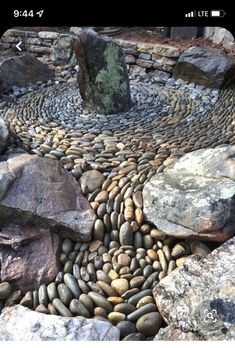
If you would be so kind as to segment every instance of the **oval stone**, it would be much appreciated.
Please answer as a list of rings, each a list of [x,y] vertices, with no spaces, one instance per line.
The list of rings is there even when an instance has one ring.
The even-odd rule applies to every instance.
[[[90,314],[87,308],[77,299],[72,299],[71,303],[70,301],[69,309],[74,315],[78,316],[82,316],[88,318],[90,317]]]
[[[127,280],[125,279],[114,279],[111,283],[112,288],[114,288],[117,292],[120,295],[124,294],[129,288],[129,284]]]
[[[133,239],[133,233],[132,228],[129,222],[125,222],[121,225],[120,229],[120,233],[119,236],[120,244],[123,245],[132,245]]]
[[[108,319],[113,323],[111,324],[115,325],[121,321],[124,321],[126,317],[125,314],[118,312],[110,312],[108,316]]]
[[[57,298],[52,301],[52,304],[59,313],[63,316],[67,317],[71,317],[73,316],[71,312],[68,309],[62,302],[60,299]]]
[[[151,312],[146,314],[145,314],[138,319],[136,324],[136,328],[139,333],[141,333],[146,336],[152,336],[156,335],[161,327],[162,323],[162,319],[161,315],[157,312]]]
[[[59,296],[61,300],[65,305],[69,305],[69,304],[73,297],[72,293],[69,289],[65,284],[61,283],[62,284],[59,284],[57,289],[58,291]]]
[[[96,305],[106,310],[107,312],[108,313],[112,311],[112,306],[106,299],[106,298],[99,294],[93,291],[90,291],[88,294],[88,295]]]
[[[65,285],[69,288],[73,295],[77,298],[79,297],[81,292],[80,290],[77,282],[73,275],[68,273],[65,273],[64,275],[64,279]]]
[[[116,326],[120,331],[120,339],[122,339],[128,335],[136,332],[136,329],[135,324],[130,321],[124,320],[126,321],[123,321],[119,322]]]

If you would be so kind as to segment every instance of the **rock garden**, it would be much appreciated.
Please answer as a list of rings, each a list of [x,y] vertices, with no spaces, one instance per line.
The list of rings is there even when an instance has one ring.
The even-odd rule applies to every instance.
[[[68,34],[45,31],[29,35],[25,32],[25,51],[17,53],[9,46],[22,37],[20,30],[10,31],[3,36],[0,54],[0,308],[0,340],[120,340],[129,341],[178,340],[235,340],[235,64],[235,53],[226,54],[218,48],[203,46],[192,47],[182,50],[170,45],[113,40],[91,30],[72,27]]]

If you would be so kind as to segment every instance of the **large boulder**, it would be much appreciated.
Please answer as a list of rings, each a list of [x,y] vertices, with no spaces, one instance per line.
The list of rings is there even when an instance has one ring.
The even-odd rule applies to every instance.
[[[180,238],[194,238],[203,240],[222,241],[226,240],[235,234],[235,217],[234,213],[235,209],[235,145],[222,148],[197,150],[197,151],[184,155],[180,159],[170,166],[162,173],[153,176],[145,186],[143,191],[144,211],[145,219],[156,225],[161,230],[167,234]]]
[[[48,80],[54,77],[54,72],[45,64],[31,54],[20,53],[20,54],[10,52],[1,56],[0,61],[0,92],[6,92],[10,90],[13,85],[21,87],[28,85],[30,83],[35,83],[38,81],[43,81]]]
[[[5,149],[8,143],[9,137],[9,131],[8,127],[5,122],[1,117],[0,120],[0,154],[2,154],[2,153]]]
[[[76,65],[76,56],[75,52],[76,50],[77,40],[76,35],[72,34],[60,34],[54,42],[52,46],[52,50],[51,57],[54,64],[59,65]]]
[[[57,234],[49,231],[49,229],[32,226],[26,226],[22,227],[14,224],[10,224],[7,226],[0,229],[0,276],[1,280],[10,282],[12,287],[16,289],[20,289],[24,292],[36,289],[42,284],[47,284],[54,280],[60,269],[59,254],[60,250],[59,245],[59,238]]]
[[[181,54],[175,67],[173,76],[176,78],[180,78],[186,81],[190,82],[194,82],[209,88],[219,88],[228,85],[231,81],[235,79],[235,62],[234,58],[227,56],[219,50],[210,48],[200,47],[191,47],[185,51]]]
[[[129,110],[131,103],[130,90],[127,69],[125,61],[125,55],[121,47],[110,38],[97,34],[93,29],[79,29],[77,33],[79,40],[77,51],[77,58],[80,68],[78,75],[78,82],[80,87],[80,91],[83,101],[84,107],[99,113],[110,114]]]
[[[108,322],[103,320],[93,319],[87,319],[80,317],[71,318],[59,316],[42,314],[33,311],[20,305],[15,305],[17,306],[4,308],[0,317],[0,340],[3,341],[78,341],[110,341],[119,340],[120,331]]]
[[[168,339],[171,331],[172,337],[181,339],[184,333],[188,333],[184,339],[191,339],[190,336],[194,339],[194,332],[198,339],[207,340],[234,340],[235,334],[235,275],[234,271],[235,265],[235,236],[216,249],[205,258],[199,255],[193,256],[187,259],[182,266],[175,270],[168,276],[161,280],[159,284],[153,289],[153,294],[159,310],[164,319],[171,326],[166,329],[161,330],[155,339]]]
[[[78,240],[87,241],[90,239],[95,218],[95,214],[85,197],[82,194],[79,186],[75,179],[67,172],[59,162],[27,154],[7,155],[5,161],[0,161],[0,215],[1,219],[0,224],[4,226],[11,222],[16,224],[25,225],[35,225],[48,228],[52,227],[63,237],[69,237],[76,241]]]

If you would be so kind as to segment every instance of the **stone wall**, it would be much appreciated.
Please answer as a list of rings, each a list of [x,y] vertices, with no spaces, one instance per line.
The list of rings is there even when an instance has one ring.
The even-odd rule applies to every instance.
[[[118,44],[122,46],[126,55],[126,61],[129,71],[130,71],[137,66],[140,71],[147,72],[157,70],[172,73],[180,53],[179,49],[173,46],[158,44],[153,44],[141,42],[136,42],[118,39],[114,39]],[[37,54],[51,54],[51,48],[55,40],[61,34],[57,32],[45,31],[36,32],[34,31],[23,31],[16,29],[8,29],[3,35],[0,42],[0,48],[4,49],[11,48],[15,48],[15,45],[20,41],[22,42],[21,46],[23,51],[31,52]]]
[[[59,36],[59,32],[46,31],[42,31],[38,32],[34,31],[24,31],[16,29],[8,29],[3,35],[0,42],[1,46],[0,47],[3,49],[11,48],[15,48],[15,45],[20,41],[22,42],[21,47],[23,51],[31,52],[37,54],[51,54],[51,47],[55,39]]]
[[[126,56],[126,62],[130,70],[134,65],[141,67],[147,71],[152,70],[159,70],[167,72],[172,73],[177,62],[178,58],[180,54],[180,50],[173,46],[158,44],[147,43],[139,42],[134,42],[125,40],[116,39],[115,41],[120,44],[123,48],[125,52]]]

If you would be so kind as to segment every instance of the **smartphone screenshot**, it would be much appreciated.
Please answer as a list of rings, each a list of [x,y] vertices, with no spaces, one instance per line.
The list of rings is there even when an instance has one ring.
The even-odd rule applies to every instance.
[[[228,8],[196,8],[178,9],[173,19],[163,12],[132,24],[125,19],[112,21],[103,16],[87,22],[79,16],[75,19],[65,11],[61,18],[45,8],[24,8],[17,6],[7,12],[0,33],[0,341],[129,341],[146,341],[156,345],[164,341],[214,341],[235,341],[235,52],[234,27],[228,23],[232,13]]]

